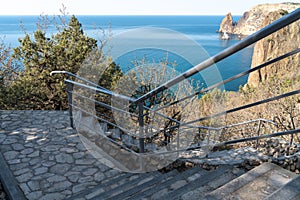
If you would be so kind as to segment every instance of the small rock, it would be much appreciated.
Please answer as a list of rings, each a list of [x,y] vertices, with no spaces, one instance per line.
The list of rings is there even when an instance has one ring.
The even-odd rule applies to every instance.
[[[78,159],[80,160],[76,160],[75,163],[77,165],[92,165],[95,161],[95,159]]]
[[[27,184],[31,190],[31,191],[35,191],[40,190],[40,185],[38,181],[29,181]]]
[[[30,154],[35,150],[32,148],[28,148],[23,150],[22,149],[21,154],[26,155]]]
[[[29,187],[28,187],[26,183],[22,183],[19,185],[22,190],[23,191],[25,195],[29,194],[31,191]]]
[[[33,176],[34,175],[30,172],[28,172],[26,173],[16,177],[17,180],[21,183],[29,181]]]
[[[17,151],[23,150],[24,148],[25,147],[21,144],[17,143],[16,144],[12,144],[12,148]]]
[[[18,176],[25,173],[29,171],[29,168],[24,168],[19,170],[18,170],[13,173],[15,174],[13,175]]]
[[[39,151],[35,151],[27,156],[30,158],[37,157],[39,157],[40,153]]]
[[[68,154],[59,154],[55,156],[56,161],[59,163],[69,163],[69,164],[74,162],[74,160],[72,156]]]
[[[104,173],[100,172],[96,173],[94,176],[94,180],[97,182],[99,182],[105,179],[105,177]]]
[[[64,199],[65,196],[63,194],[57,193],[49,193],[44,196],[39,199],[41,200],[55,200]]]
[[[86,169],[83,173],[83,175],[88,176],[93,175],[99,170],[96,168],[88,168],[90,169]]]
[[[48,178],[47,179],[48,182],[53,183],[63,181],[67,180],[66,179],[66,177],[58,175],[53,175],[55,176],[52,176]]]
[[[6,138],[2,144],[6,145],[7,144],[11,144],[16,143],[19,141],[16,139],[7,138],[7,140]]]
[[[83,183],[92,182],[93,181],[93,177],[92,176],[89,176],[85,177],[79,178],[78,183]]]
[[[41,199],[42,193],[41,191],[37,191],[33,192],[30,192],[29,195],[28,193],[26,197],[31,200],[37,200]]]
[[[50,168],[50,172],[53,173],[59,174],[60,175],[64,175],[67,171],[68,173],[68,170],[72,167],[68,164],[57,164],[55,165]]]
[[[59,182],[55,183],[53,186],[47,189],[47,192],[60,192],[65,190],[71,186],[72,186],[72,183],[66,180],[67,181]]]
[[[19,152],[15,151],[10,151],[6,152],[3,154],[5,159],[7,160],[11,160],[16,158],[18,156]]]
[[[40,168],[36,168],[34,174],[37,175],[46,173],[48,170],[48,168],[46,167],[38,167]]]

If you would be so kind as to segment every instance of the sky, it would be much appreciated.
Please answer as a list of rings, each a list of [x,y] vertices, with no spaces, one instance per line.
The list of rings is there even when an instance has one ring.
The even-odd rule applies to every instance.
[[[56,14],[60,14],[59,10],[62,8],[62,3],[66,6],[68,14],[83,15],[224,15],[230,11],[233,15],[241,15],[246,11],[258,4],[286,2],[290,0],[2,0],[0,10],[0,15],[35,15],[46,14],[51,15]],[[292,2],[300,3],[300,0],[292,0]]]

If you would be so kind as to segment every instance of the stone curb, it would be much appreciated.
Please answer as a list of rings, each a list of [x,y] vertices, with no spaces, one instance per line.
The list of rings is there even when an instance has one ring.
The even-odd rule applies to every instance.
[[[27,200],[27,199],[24,194],[19,187],[19,186],[15,178],[11,172],[1,152],[0,153],[0,164],[1,168],[0,173],[0,177],[3,187],[7,194],[10,200]]]

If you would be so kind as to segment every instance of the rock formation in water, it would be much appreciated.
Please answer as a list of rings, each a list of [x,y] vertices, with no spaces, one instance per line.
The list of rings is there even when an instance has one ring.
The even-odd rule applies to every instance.
[[[254,47],[253,55],[252,60],[252,68],[284,54],[296,49],[300,47],[300,19],[290,25],[257,42]],[[298,53],[266,67],[256,72],[250,73],[248,80],[248,84],[253,86],[257,86],[261,82],[268,80],[276,74],[276,78],[287,78],[291,79],[299,77],[300,73],[300,54]],[[276,11],[270,12],[264,18],[265,21],[261,22],[261,26],[265,26],[280,18],[284,13]]]
[[[228,13],[222,21],[220,27],[219,32],[223,33],[227,32],[228,33],[232,33],[233,31],[234,25],[233,27],[234,22],[233,21],[232,14],[230,13]]]
[[[268,4],[258,5],[249,10],[250,11],[245,12],[238,22],[236,23],[232,20],[232,16],[229,12],[223,20],[220,26],[219,32],[225,32],[233,34],[244,35],[249,35],[257,31],[265,26],[265,20],[268,15],[273,12],[278,12],[282,14],[285,14],[291,12],[296,9],[300,7],[300,4],[292,3],[283,3],[281,4]]]

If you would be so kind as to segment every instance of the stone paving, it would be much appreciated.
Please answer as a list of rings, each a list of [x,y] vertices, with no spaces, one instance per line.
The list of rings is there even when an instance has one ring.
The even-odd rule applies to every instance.
[[[111,169],[101,163],[91,156],[81,142],[75,131],[69,125],[69,120],[68,113],[63,111],[1,111],[0,119],[1,123],[0,132],[0,150],[19,186],[27,198],[31,200],[39,199],[43,200],[64,199],[72,196],[88,188],[92,188],[108,178],[120,174],[117,170]]]

